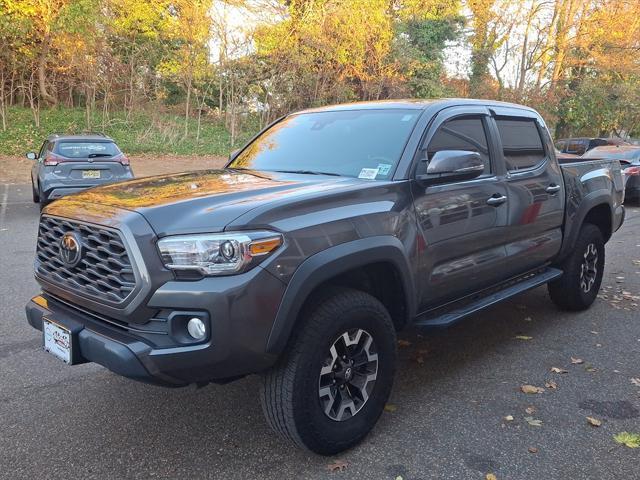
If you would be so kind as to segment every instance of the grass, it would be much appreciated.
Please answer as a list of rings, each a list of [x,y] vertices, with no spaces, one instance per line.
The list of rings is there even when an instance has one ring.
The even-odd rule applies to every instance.
[[[189,134],[184,137],[184,117],[168,113],[148,112],[134,112],[128,118],[125,112],[110,112],[108,123],[103,124],[102,112],[96,112],[92,119],[92,131],[100,131],[113,138],[126,154],[218,155],[224,156],[250,138],[258,129],[257,122],[249,119],[244,126],[242,134],[235,140],[235,146],[231,146],[231,138],[222,121],[206,117],[202,119],[200,138],[196,140],[197,122],[195,118],[189,119]],[[0,155],[23,155],[29,151],[37,151],[45,137],[51,133],[81,133],[87,130],[84,108],[74,109],[59,107],[40,111],[40,127],[35,126],[32,113],[28,108],[13,107],[8,109],[7,122],[7,130],[3,132],[0,126]]]

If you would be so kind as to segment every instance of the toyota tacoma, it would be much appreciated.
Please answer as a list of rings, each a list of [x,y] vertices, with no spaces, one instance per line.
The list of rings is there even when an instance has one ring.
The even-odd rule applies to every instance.
[[[477,100],[415,100],[359,103],[312,109],[285,116],[270,125],[232,155],[224,169],[150,177],[95,188],[53,202],[41,213],[34,273],[43,291],[26,305],[28,323],[42,332],[44,349],[71,365],[92,361],[131,379],[167,386],[229,382],[252,373],[262,376],[261,399],[267,421],[275,431],[299,445],[321,454],[333,454],[357,444],[375,424],[389,396],[397,363],[396,332],[410,324],[427,328],[443,328],[482,309],[546,283],[551,299],[561,309],[577,311],[588,308],[596,298],[604,274],[605,244],[624,221],[624,185],[619,162],[610,159],[559,165],[546,124],[536,111],[519,105]]]

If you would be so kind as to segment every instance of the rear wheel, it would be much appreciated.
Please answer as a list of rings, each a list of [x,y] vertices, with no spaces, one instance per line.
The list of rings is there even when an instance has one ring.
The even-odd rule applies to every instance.
[[[561,266],[564,273],[562,277],[548,284],[548,289],[551,297],[555,304],[564,310],[577,311],[587,309],[594,301],[599,291],[602,279],[605,261],[605,249],[603,237],[599,228],[591,224],[584,224],[580,230],[574,250],[564,261]]]
[[[32,180],[31,182],[32,186],[32,199],[34,203],[39,203],[40,200],[39,193],[36,189]]]
[[[278,364],[264,375],[261,399],[267,421],[274,430],[298,445],[323,455],[335,454],[357,444],[372,429],[383,410],[390,393],[395,372],[396,350],[396,336],[392,321],[385,307],[375,298],[363,292],[349,289],[333,289],[306,311],[307,316],[289,345],[288,350]]]

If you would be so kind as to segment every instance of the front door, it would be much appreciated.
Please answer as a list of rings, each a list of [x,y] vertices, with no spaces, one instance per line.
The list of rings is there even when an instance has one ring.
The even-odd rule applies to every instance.
[[[415,175],[425,173],[429,161],[438,150],[463,150],[479,152],[485,164],[485,171],[479,178],[426,187],[412,181],[412,190],[418,223],[424,241],[420,248],[419,257],[420,304],[423,311],[464,294],[487,287],[505,277],[501,269],[505,259],[504,232],[507,215],[506,189],[500,164],[494,160],[498,149],[489,134],[489,111],[484,107],[448,108],[440,113],[428,129],[417,155]]]

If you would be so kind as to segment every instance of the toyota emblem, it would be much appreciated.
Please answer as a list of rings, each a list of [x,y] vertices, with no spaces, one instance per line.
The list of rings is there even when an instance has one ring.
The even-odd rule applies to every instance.
[[[82,255],[82,245],[80,237],[76,232],[67,232],[62,236],[60,243],[60,250],[59,255],[64,264],[70,267],[74,267],[80,262]]]

